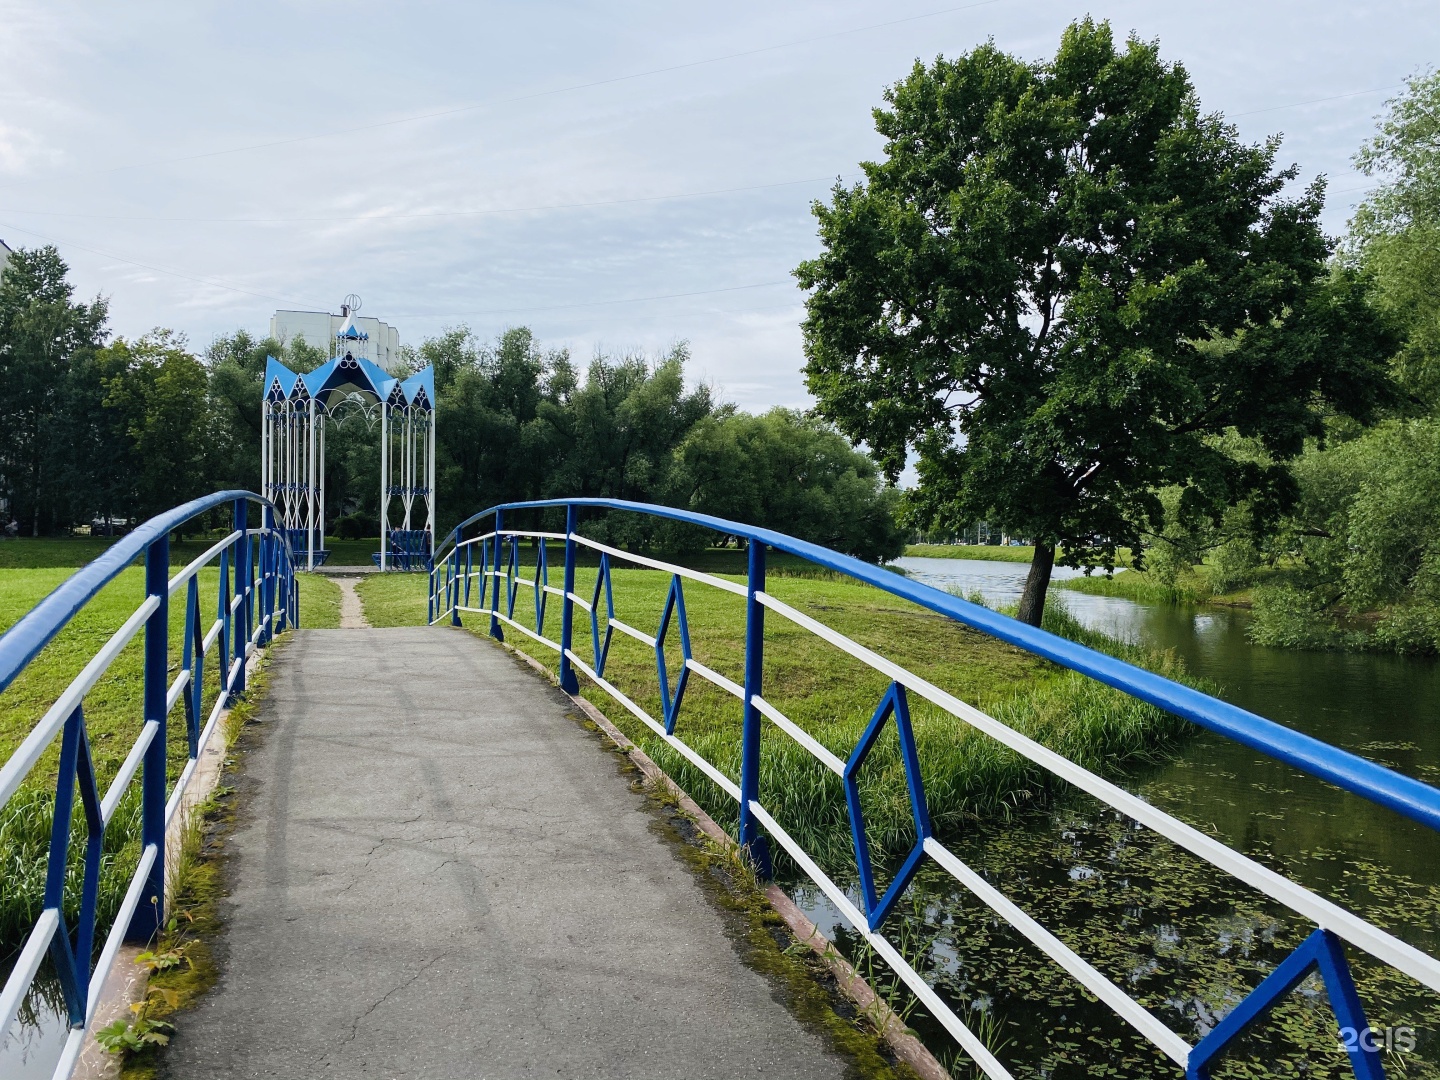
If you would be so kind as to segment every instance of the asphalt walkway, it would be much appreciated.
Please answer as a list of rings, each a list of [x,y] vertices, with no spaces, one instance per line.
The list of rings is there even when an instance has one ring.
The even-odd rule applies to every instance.
[[[240,818],[228,842],[230,880],[220,982],[183,1020],[164,1067],[172,1078],[531,1078],[842,1077],[846,1066],[777,1001],[764,978],[740,962],[717,912],[610,754],[567,714],[574,706],[497,647],[463,631],[439,628],[302,631],[278,655],[259,719],[265,724],[239,773]]]

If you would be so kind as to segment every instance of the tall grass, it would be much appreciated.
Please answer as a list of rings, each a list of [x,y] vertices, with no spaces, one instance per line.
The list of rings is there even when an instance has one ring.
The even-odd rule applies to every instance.
[[[1168,604],[1182,603],[1199,604],[1213,599],[1214,594],[1207,584],[1193,575],[1174,583],[1165,583],[1146,572],[1131,569],[1118,571],[1112,577],[1100,573],[1054,581],[1054,588],[1088,594],[1120,597],[1143,603]]]
[[[24,786],[11,798],[0,818],[0,940],[7,954],[24,941],[43,909],[54,802],[54,791]],[[135,784],[125,793],[104,833],[95,944],[97,950],[102,946],[139,859],[141,827],[139,786]],[[71,825],[66,872],[64,915],[71,930],[77,927],[84,872],[84,859],[88,835],[82,808],[77,798]]]

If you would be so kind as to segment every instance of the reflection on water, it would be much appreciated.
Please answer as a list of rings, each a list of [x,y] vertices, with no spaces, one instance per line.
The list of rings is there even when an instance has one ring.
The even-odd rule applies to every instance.
[[[0,1076],[7,1080],[47,1080],[53,1073],[69,1035],[69,1028],[64,1009],[63,998],[58,982],[49,972],[47,964],[37,976],[36,983],[22,1004],[16,1019],[0,1044]],[[10,975],[14,957],[0,963],[0,985]]]

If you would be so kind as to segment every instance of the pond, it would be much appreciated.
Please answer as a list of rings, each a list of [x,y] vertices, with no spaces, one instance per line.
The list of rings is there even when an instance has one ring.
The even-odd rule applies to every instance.
[[[1192,1043],[1310,929],[1300,921],[1084,795],[1007,823],[985,823],[951,847]],[[1432,950],[1440,941],[1440,835],[1221,737],[1201,732],[1168,763],[1126,783],[1141,796],[1420,946]],[[1440,778],[1440,664],[1385,655],[1286,651],[1253,646],[1245,636],[1249,613],[1241,609],[1148,604],[1054,588],[1049,601],[1063,603],[1084,625],[1125,641],[1174,651],[1225,700],[1433,784]],[[1175,1070],[1104,1009],[1075,991],[1068,978],[943,874],[926,871],[897,918],[905,950],[1020,1077],[1171,1075]],[[1271,1017],[1276,1039],[1250,1038],[1215,1075],[1264,1076],[1302,1064],[1300,1075],[1350,1076],[1320,986],[1311,982]],[[1417,1047],[1391,1066],[1414,1076],[1435,1076],[1440,1006],[1429,991],[1349,951],[1374,1025],[1416,1028]],[[1027,564],[905,557],[897,564],[915,580],[964,595],[980,594],[991,606],[1019,599]],[[870,960],[819,891],[799,886],[799,898],[814,920],[866,966]],[[951,1041],[921,1014],[910,1021],[942,1047]],[[1078,572],[1056,567],[1057,581]]]

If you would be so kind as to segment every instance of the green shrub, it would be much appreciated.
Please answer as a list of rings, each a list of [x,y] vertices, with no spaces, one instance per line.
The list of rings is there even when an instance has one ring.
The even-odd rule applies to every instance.
[[[1289,586],[1262,586],[1255,589],[1254,618],[1246,634],[1256,644],[1284,648],[1315,649],[1331,649],[1345,647],[1350,636],[1343,631],[1320,597],[1314,593]]]
[[[339,539],[356,540],[379,536],[378,518],[362,513],[355,513],[339,517],[333,524],[334,535]]]
[[[1377,626],[1372,639],[1375,647],[1403,654],[1416,655],[1430,655],[1440,651],[1440,609],[1426,603],[1415,603],[1390,608],[1385,612]]]

